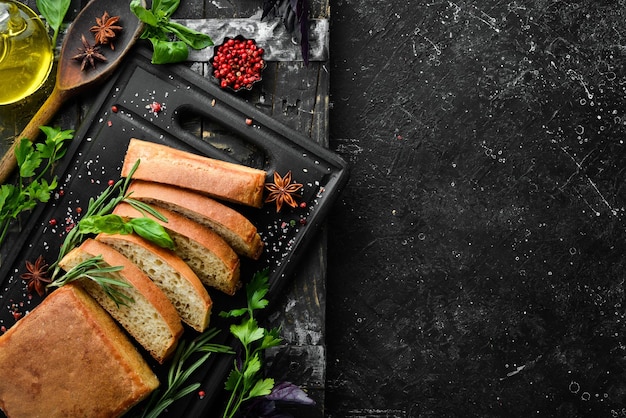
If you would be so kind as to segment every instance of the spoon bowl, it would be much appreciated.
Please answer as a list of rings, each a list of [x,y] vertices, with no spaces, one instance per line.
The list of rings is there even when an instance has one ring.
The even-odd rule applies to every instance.
[[[103,0],[92,0],[77,16],[64,39],[61,50],[57,72],[56,87],[61,90],[79,90],[107,78],[117,67],[126,53],[130,50],[141,33],[143,27],[140,21],[132,12],[127,2],[115,2]],[[118,24],[123,28],[112,41],[113,49],[108,44],[99,45],[101,53],[106,57],[107,61],[97,62],[94,69],[89,65],[82,71],[80,60],[73,59],[83,47],[80,35],[84,35],[91,45],[94,45],[93,34],[89,31],[96,23],[96,19],[100,19],[106,11],[111,17],[116,16],[120,17]]]

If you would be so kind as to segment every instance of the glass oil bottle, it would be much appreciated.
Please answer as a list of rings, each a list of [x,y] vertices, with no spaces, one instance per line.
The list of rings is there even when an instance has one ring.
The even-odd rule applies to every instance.
[[[0,0],[0,106],[16,102],[28,96],[38,89],[46,80],[51,70],[54,58],[54,53],[49,36],[44,24],[34,12],[26,6],[16,1],[8,0]]]

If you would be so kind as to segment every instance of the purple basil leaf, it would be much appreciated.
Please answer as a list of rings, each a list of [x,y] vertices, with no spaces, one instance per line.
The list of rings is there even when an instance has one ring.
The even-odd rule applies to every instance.
[[[262,397],[263,398],[255,398],[249,401],[245,408],[243,415],[246,418],[271,417],[276,411],[276,407],[275,402]]]
[[[271,393],[265,397],[268,399],[275,401],[279,401],[307,405],[314,405],[315,401],[308,397],[308,395],[300,388],[296,385],[289,382],[281,382],[276,384]]]

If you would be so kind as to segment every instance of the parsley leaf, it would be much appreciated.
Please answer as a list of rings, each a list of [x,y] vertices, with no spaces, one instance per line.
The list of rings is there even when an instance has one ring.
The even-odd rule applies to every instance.
[[[34,145],[28,138],[21,138],[15,149],[15,156],[17,161],[19,178],[16,185],[12,184],[5,184],[0,187],[0,244],[5,240],[10,224],[23,212],[31,210],[40,202],[47,202],[50,198],[50,194],[58,185],[56,177],[49,181],[44,177],[55,163],[65,155],[65,142],[73,137],[74,130],[65,130],[45,126],[40,128],[46,136],[45,142]]]
[[[222,418],[233,418],[243,403],[253,398],[269,395],[274,387],[274,379],[261,377],[262,366],[261,353],[267,348],[279,345],[281,341],[278,330],[260,327],[254,316],[255,311],[262,309],[268,305],[268,301],[265,297],[269,290],[269,270],[267,269],[255,274],[246,287],[247,308],[221,312],[220,316],[230,318],[243,317],[240,323],[230,325],[230,332],[242,343],[242,359],[236,361],[225,383],[225,390],[232,392]]]
[[[258,380],[252,388],[251,388],[249,396],[254,397],[266,396],[270,394],[274,385],[274,379],[266,378],[267,379]]]

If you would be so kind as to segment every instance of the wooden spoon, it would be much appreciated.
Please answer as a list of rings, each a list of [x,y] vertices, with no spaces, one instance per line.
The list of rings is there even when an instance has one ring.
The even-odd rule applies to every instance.
[[[14,152],[20,138],[27,138],[34,142],[40,132],[40,126],[47,124],[66,100],[83,91],[88,87],[103,81],[114,71],[139,37],[143,29],[143,23],[130,11],[129,2],[104,0],[91,0],[71,24],[65,36],[61,49],[55,85],[51,94],[14,142],[0,161],[0,184],[4,183],[17,165]],[[111,16],[120,16],[118,25],[124,27],[112,41],[115,49],[107,45],[100,45],[100,52],[106,57],[107,61],[97,61],[94,69],[88,64],[81,72],[81,61],[73,59],[83,47],[81,35],[85,36],[91,46],[95,43],[93,33],[89,31],[96,23],[96,18],[101,18],[106,11]]]

